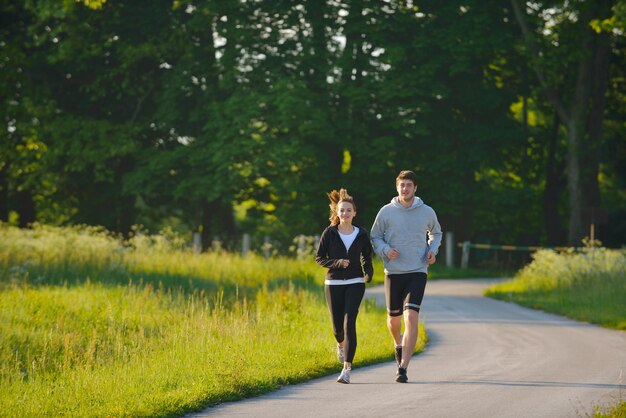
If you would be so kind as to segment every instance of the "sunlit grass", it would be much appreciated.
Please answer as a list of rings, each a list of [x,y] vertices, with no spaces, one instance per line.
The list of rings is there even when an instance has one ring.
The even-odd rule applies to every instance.
[[[266,259],[253,255],[246,258],[224,253],[195,255],[177,245],[177,241],[145,236],[125,243],[101,230],[86,228],[61,229],[41,226],[25,231],[5,226],[0,227],[0,416],[165,416],[180,415],[216,403],[262,393],[284,385],[339,372],[341,365],[336,361],[330,318],[323,294],[323,270],[310,260],[301,261],[287,258]],[[359,345],[354,367],[392,359],[391,341],[385,326],[385,312],[370,301],[363,303],[358,320]],[[423,349],[424,338],[417,349]]]
[[[621,400],[616,404],[606,408],[597,407],[594,413],[593,418],[626,418],[626,401]]]
[[[564,315],[579,320],[586,321],[612,328],[626,330],[626,266],[626,251],[596,248],[577,253],[560,253],[550,250],[543,250],[536,253],[533,262],[520,271],[514,280],[492,286],[487,291],[487,295],[496,298],[515,302],[523,305]]]
[[[598,407],[595,409],[593,417],[596,418],[626,418],[626,401],[620,400],[618,403],[612,406],[604,408]]]
[[[293,279],[302,284],[317,282],[324,274],[312,259],[300,261],[285,257],[267,259],[251,253],[245,259],[235,254],[223,252],[194,254],[175,239],[169,240],[161,235],[151,236],[139,234],[124,242],[101,229],[81,226],[64,229],[40,225],[29,231],[6,226],[1,226],[0,257],[0,283],[27,282],[32,285],[74,283],[89,280],[112,284],[126,284],[131,280],[190,290],[201,288],[216,290],[220,287],[256,288],[263,283],[284,284]]]

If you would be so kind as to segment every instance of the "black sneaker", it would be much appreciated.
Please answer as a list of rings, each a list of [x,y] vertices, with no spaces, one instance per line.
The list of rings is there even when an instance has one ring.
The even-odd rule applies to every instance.
[[[396,382],[402,383],[406,383],[408,380],[406,369],[402,367],[398,367],[398,369],[396,377]]]
[[[402,346],[398,347],[395,347],[395,359],[397,363],[398,367],[401,363],[402,359]]]

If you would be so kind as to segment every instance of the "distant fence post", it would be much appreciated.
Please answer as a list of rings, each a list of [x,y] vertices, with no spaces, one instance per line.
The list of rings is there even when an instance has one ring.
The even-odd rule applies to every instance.
[[[193,252],[197,254],[201,253],[202,249],[202,240],[201,233],[199,232],[194,232],[193,235]]]
[[[306,247],[306,238],[304,235],[300,235],[298,238],[298,250],[297,250],[299,255],[303,255],[305,253]]]
[[[212,251],[218,252],[222,251],[222,243],[217,235],[212,239],[211,246]]]
[[[251,239],[250,235],[246,233],[246,234],[243,235],[242,250],[242,256],[246,256],[250,250],[251,244]]]
[[[262,249],[264,256],[266,259],[270,257],[271,244],[269,236],[265,236],[264,239],[264,243],[262,247]]]
[[[463,242],[462,253],[461,268],[466,268],[468,267],[470,251],[470,241],[465,241]]]
[[[445,232],[445,250],[446,266],[450,268],[454,266],[454,236],[453,232]]]

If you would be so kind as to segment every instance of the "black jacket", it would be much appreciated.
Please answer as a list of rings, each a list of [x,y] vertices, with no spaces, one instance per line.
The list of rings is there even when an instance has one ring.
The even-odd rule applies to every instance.
[[[373,276],[372,253],[372,248],[369,236],[365,229],[360,227],[357,235],[348,252],[340,236],[337,226],[329,226],[323,232],[319,243],[315,260],[318,265],[328,268],[326,279],[337,280],[345,280],[360,277],[364,277],[366,282],[370,282]],[[339,267],[341,258],[351,260],[348,268]]]

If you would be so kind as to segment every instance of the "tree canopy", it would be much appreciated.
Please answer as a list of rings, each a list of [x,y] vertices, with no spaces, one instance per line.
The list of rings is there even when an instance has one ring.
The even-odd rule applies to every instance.
[[[455,232],[457,240],[484,240],[511,244],[578,245],[588,231],[590,208],[608,212],[608,224],[599,226],[599,238],[610,247],[626,243],[626,100],[624,94],[625,1],[621,0],[523,2],[518,0],[414,1],[333,0],[323,1],[261,0],[256,1],[100,0],[32,0],[0,4],[0,110],[6,127],[0,137],[0,220],[26,226],[32,222],[98,224],[127,235],[137,223],[153,231],[168,226],[185,233],[202,232],[205,248],[215,236],[227,241],[244,232],[286,243],[298,234],[318,234],[328,221],[326,192],[345,186],[356,199],[359,225],[369,228],[379,208],[395,195],[394,180],[400,169],[414,170],[419,177],[418,194],[437,211],[444,230]]]

